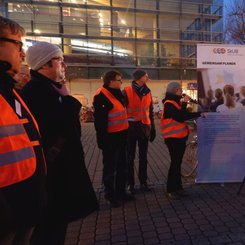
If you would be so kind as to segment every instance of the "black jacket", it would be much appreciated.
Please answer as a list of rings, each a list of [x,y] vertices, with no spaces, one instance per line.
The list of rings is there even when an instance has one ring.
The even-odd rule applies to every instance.
[[[107,148],[112,149],[116,147],[119,147],[126,144],[127,134],[128,130],[124,130],[119,132],[108,133],[107,131],[108,121],[108,116],[109,112],[113,107],[113,105],[107,97],[101,92],[99,94],[94,97],[94,103],[93,101],[94,111],[94,116],[95,120],[94,123],[96,131],[97,141],[98,147],[101,149]],[[114,95],[116,99],[118,99],[125,107],[124,99],[121,90],[117,89],[115,89],[104,86],[108,91]]]
[[[84,217],[98,208],[97,200],[85,165],[83,149],[80,138],[81,134],[79,119],[78,115],[81,107],[81,103],[71,96],[62,96],[54,87],[56,83],[37,72],[31,71],[32,80],[22,89],[22,95],[27,104],[38,122],[43,140],[44,150],[47,161],[48,173],[47,177],[48,181],[48,206],[50,214],[59,219],[69,221]]]
[[[181,106],[181,110],[178,110],[173,104],[169,103],[165,103],[164,108],[164,118],[171,118],[179,122],[183,122],[187,120],[199,117],[201,113],[199,112],[188,112],[187,107],[187,103],[185,103],[185,102],[181,104],[180,102],[181,96],[169,93],[166,93],[166,96],[162,101],[163,104],[166,100],[170,100],[174,101]]]
[[[36,169],[34,175],[23,181],[0,189],[0,234],[12,229],[35,226],[40,220],[46,203],[45,172],[45,162],[42,151],[41,145],[34,147],[36,158]],[[0,70],[0,95],[3,96],[8,103],[13,109],[13,114],[16,110],[15,103],[18,99],[13,92],[14,85],[15,81],[3,71]],[[41,142],[40,136],[33,122],[32,118],[22,105],[19,114],[15,114],[20,118],[28,118],[28,123],[23,124],[28,136],[32,141],[36,140]]]

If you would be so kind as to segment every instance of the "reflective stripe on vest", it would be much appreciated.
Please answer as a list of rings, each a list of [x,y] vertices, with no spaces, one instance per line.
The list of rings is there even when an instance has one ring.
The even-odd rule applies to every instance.
[[[22,161],[23,160],[30,158],[34,156],[34,151],[33,153],[32,148],[22,148],[22,149],[5,153],[1,154],[0,155],[0,166],[2,166],[13,163]]]
[[[0,138],[10,136],[19,135],[24,133],[24,130],[22,125],[14,124],[16,125],[11,125],[1,126],[0,129]]]
[[[164,119],[164,107],[165,103],[170,103],[174,105],[179,111],[182,108],[174,101],[170,100],[166,100],[163,105],[163,113],[161,121],[161,136],[164,138],[183,138],[187,136],[189,132],[188,128],[185,122],[181,123],[174,120],[172,118]]]
[[[0,125],[0,188],[14,184],[22,181],[30,177],[34,174],[36,167],[36,159],[33,147],[37,142],[31,142],[27,134],[23,125],[28,120],[20,120],[12,108],[4,98],[1,94],[0,97],[0,106],[1,110]],[[21,104],[22,106],[23,101],[21,99]]]
[[[132,86],[130,86],[124,88],[128,98],[127,112],[129,121],[140,121],[144,124],[150,125],[151,123],[149,115],[150,106],[151,102],[151,94],[149,93],[140,99],[136,92],[133,90]]]
[[[108,125],[107,130],[109,133],[122,131],[127,129],[128,128],[128,124],[127,117],[126,108],[122,105],[120,101],[115,98],[113,94],[111,94],[108,90],[103,87],[98,90],[97,90],[96,94],[98,94],[101,92],[106,96],[113,105],[113,108],[109,111],[108,118]]]

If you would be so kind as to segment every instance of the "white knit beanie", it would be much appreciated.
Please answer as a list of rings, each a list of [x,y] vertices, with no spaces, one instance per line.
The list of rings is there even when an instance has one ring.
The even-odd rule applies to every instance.
[[[33,70],[37,70],[40,68],[53,58],[58,57],[63,57],[63,53],[61,49],[57,46],[53,44],[51,44],[47,42],[39,42],[29,47],[26,53],[26,62],[30,67]]]
[[[177,82],[173,81],[173,82],[168,83],[166,90],[166,92],[174,94],[176,94],[177,91],[180,87],[181,89],[181,86],[179,82]]]

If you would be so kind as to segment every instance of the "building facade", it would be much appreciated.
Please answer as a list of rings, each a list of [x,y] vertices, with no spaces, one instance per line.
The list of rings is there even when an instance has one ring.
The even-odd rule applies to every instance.
[[[0,14],[17,21],[27,30],[26,43],[27,47],[37,41],[44,40],[61,46],[65,54],[65,59],[68,66],[67,77],[73,90],[76,94],[79,87],[83,86],[82,83],[89,85],[89,90],[93,90],[99,85],[95,83],[107,69],[116,69],[122,73],[124,78],[130,80],[132,72],[138,67],[145,69],[155,84],[157,91],[160,81],[179,80],[187,87],[188,81],[196,82],[196,43],[223,43],[223,0],[30,0],[15,1],[11,0],[0,0]],[[160,89],[165,89],[163,84]]]

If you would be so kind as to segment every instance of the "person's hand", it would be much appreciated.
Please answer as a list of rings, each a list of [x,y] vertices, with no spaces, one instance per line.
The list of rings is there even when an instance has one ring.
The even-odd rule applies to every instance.
[[[207,112],[202,112],[201,115],[202,118],[206,118],[208,114]]]
[[[156,132],[155,128],[151,128],[151,130],[149,140],[151,142],[153,142],[156,136]]]
[[[186,103],[190,101],[192,99],[187,95],[182,95],[182,100],[181,98],[182,102],[186,102]]]

